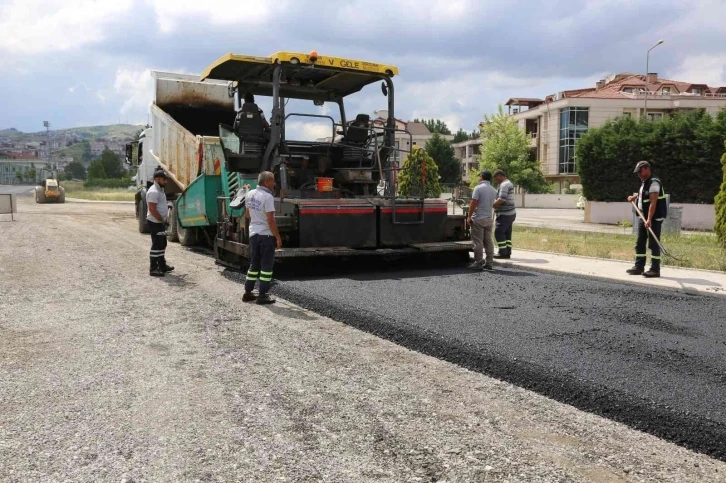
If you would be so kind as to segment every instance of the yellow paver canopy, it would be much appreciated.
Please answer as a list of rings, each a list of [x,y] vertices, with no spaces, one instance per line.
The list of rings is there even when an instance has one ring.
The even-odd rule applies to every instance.
[[[228,80],[240,84],[243,91],[264,96],[272,96],[273,92],[272,76],[276,66],[280,65],[282,69],[280,88],[280,95],[287,98],[329,101],[336,100],[359,91],[366,86],[387,77],[398,75],[398,68],[394,66],[343,58],[320,56],[314,53],[308,54],[285,52],[278,52],[269,57],[261,57],[232,54],[227,54],[210,65],[202,74],[201,80],[210,79]]]

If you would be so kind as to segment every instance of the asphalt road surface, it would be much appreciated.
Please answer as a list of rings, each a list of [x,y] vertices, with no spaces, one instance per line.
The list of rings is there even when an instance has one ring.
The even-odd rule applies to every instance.
[[[321,313],[418,350],[503,379],[576,406],[603,415],[720,458],[726,458],[726,298],[707,295],[692,295],[594,279],[511,269],[472,273],[466,270],[423,266],[373,271],[360,267],[354,274],[304,277],[288,276],[277,289],[286,298]]]

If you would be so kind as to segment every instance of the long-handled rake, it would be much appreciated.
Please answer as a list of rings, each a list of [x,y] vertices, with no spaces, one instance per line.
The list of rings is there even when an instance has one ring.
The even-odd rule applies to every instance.
[[[666,249],[662,244],[659,239],[655,234],[650,226],[647,226],[647,229],[657,244],[660,248],[662,254],[677,261],[684,261],[680,259],[669,253]],[[646,224],[646,220],[643,214],[634,201],[631,201],[631,204],[644,224]]]

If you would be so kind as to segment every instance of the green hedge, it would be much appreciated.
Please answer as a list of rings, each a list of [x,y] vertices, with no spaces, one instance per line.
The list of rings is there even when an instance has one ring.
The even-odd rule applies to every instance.
[[[639,159],[651,162],[655,174],[662,179],[667,193],[671,195],[671,202],[712,204],[719,190],[721,167],[720,160],[726,135],[726,111],[722,111],[716,118],[701,110],[668,115],[661,121],[643,121],[637,122],[625,117],[609,121],[600,128],[590,129],[577,143],[578,172],[583,186],[583,195],[590,201],[621,201],[638,189],[639,181],[632,170]]]
[[[724,244],[726,236],[726,151],[722,156],[721,160],[723,175],[723,181],[721,185],[719,194],[715,197],[716,224],[715,222],[714,230],[720,242]],[[724,148],[726,148],[726,141],[724,144]]]
[[[130,178],[124,178],[122,179],[95,179],[84,182],[84,188],[89,189],[107,188],[110,189],[124,189],[135,184]]]

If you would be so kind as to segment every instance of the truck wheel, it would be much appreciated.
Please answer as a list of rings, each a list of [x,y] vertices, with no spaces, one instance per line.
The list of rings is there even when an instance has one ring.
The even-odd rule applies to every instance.
[[[65,203],[65,192],[64,188],[60,187],[59,188],[59,192],[58,203]]]
[[[142,197],[137,204],[137,213],[138,229],[140,233],[144,234],[149,233],[149,228],[148,223],[146,219],[147,207],[145,200]]]
[[[177,226],[178,240],[181,246],[188,247],[195,246],[197,243],[197,228],[192,227],[188,228],[183,227],[177,222]]]
[[[39,186],[35,188],[36,199],[36,203],[41,204],[46,203],[46,200],[44,188],[40,186]]]
[[[173,207],[170,207],[168,214],[169,218],[169,231],[167,237],[168,241],[173,242],[179,242],[179,236],[178,231],[179,225],[177,216],[175,211]]]

